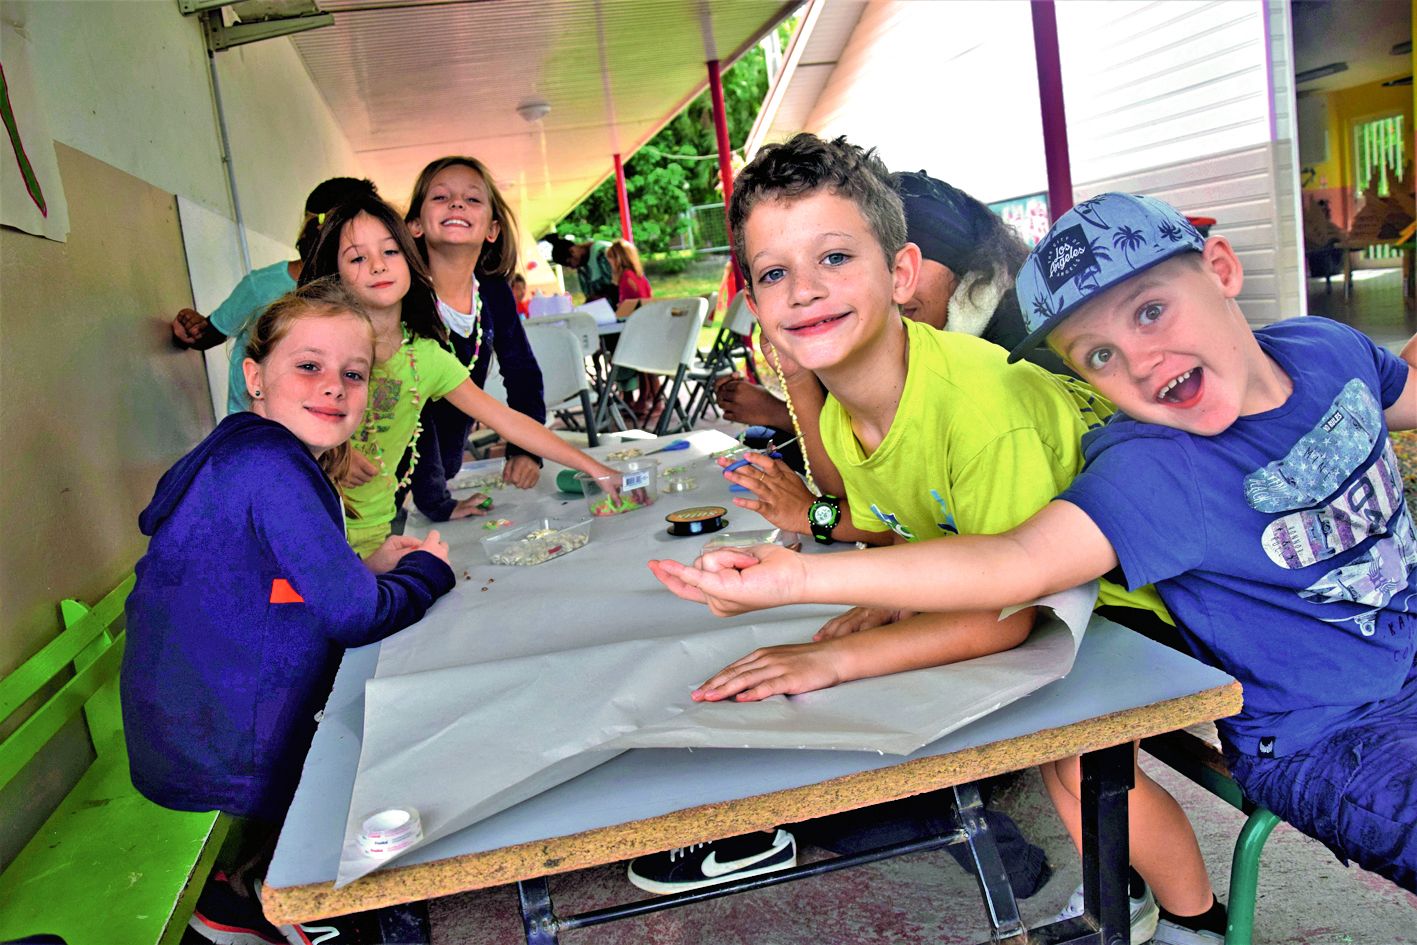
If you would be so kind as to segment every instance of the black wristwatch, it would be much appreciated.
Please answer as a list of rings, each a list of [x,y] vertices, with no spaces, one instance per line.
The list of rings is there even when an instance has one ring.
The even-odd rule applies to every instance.
[[[840,498],[824,494],[816,499],[809,507],[808,516],[810,529],[815,541],[820,544],[833,544],[832,532],[841,519]]]

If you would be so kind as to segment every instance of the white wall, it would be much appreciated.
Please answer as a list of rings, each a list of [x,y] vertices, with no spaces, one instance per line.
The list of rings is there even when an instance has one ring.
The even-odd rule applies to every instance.
[[[1077,201],[1108,190],[1140,191],[1169,201],[1185,212],[1217,219],[1215,233],[1229,238],[1246,268],[1246,283],[1239,300],[1252,323],[1261,324],[1305,313],[1306,297],[1300,258],[1293,129],[1293,98],[1286,3],[1245,0],[1069,0],[1056,4],[1074,193]],[[1271,61],[1278,78],[1271,91]]]
[[[230,217],[231,205],[222,164],[206,54],[197,17],[183,17],[172,0],[5,0],[2,16],[21,26],[33,45],[35,78],[54,138],[144,180]],[[241,202],[248,227],[288,247],[293,241],[307,191],[326,176],[361,173],[358,160],[310,80],[288,39],[276,39],[216,54]],[[252,258],[257,266],[274,260]],[[213,250],[236,252],[234,245]]]
[[[844,134],[860,145],[875,145],[892,170],[925,170],[988,202],[1047,190],[1029,3],[1018,0],[959,0],[952,2],[879,2],[868,5],[803,128],[827,137]]]

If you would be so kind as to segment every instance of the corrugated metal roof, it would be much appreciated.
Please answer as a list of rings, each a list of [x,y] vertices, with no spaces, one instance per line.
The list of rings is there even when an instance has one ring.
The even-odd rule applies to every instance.
[[[398,201],[405,200],[419,169],[430,160],[449,154],[471,154],[488,165],[529,231],[544,232],[610,174],[615,152],[629,156],[707,85],[706,61],[718,58],[727,66],[797,7],[800,0],[378,0],[321,0],[320,8],[335,15],[335,26],[298,35],[294,42],[315,82],[381,191]],[[517,113],[518,105],[540,99],[551,111],[539,122],[528,122]]]

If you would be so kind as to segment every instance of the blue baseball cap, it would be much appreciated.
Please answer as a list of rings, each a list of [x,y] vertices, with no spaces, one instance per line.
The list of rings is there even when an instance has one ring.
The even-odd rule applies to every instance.
[[[1165,202],[1146,196],[1114,192],[1103,194],[1074,206],[1054,223],[1046,236],[1030,254],[1015,278],[1017,297],[1029,334],[1009,353],[1011,363],[1042,343],[1055,326],[1093,296],[1127,280],[1161,262],[1183,252],[1203,250],[1205,240],[1185,216]]]

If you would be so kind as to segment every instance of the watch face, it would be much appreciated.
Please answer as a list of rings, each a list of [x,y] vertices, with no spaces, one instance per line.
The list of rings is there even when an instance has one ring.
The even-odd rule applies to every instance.
[[[834,523],[835,516],[834,511],[829,505],[823,504],[816,504],[811,511],[811,516],[814,523],[820,526],[828,526]]]

